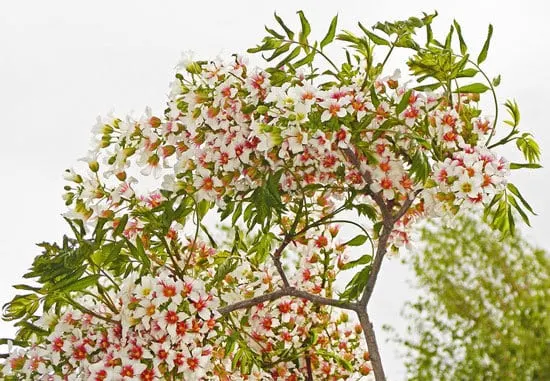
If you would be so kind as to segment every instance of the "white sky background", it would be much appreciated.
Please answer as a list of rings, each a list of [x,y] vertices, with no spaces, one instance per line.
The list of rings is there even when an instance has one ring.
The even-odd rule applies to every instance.
[[[303,9],[311,22],[314,35],[322,38],[332,17],[339,13],[339,28],[355,30],[357,20],[368,26],[378,21],[401,19],[438,9],[439,15],[433,24],[436,37],[446,33],[453,17],[461,23],[465,39],[475,54],[481,49],[489,23],[494,23],[495,31],[485,68],[490,75],[502,74],[502,83],[498,90],[501,104],[507,98],[516,98],[522,112],[522,129],[532,131],[543,149],[543,160],[550,144],[549,119],[550,48],[547,24],[548,7],[544,1],[465,1],[455,2],[433,1],[281,1],[274,2],[248,1],[92,1],[5,1],[0,2],[0,123],[3,133],[0,151],[0,199],[3,203],[0,225],[0,305],[6,302],[15,294],[9,286],[22,282],[22,276],[40,250],[33,243],[58,240],[69,230],[60,215],[66,210],[61,197],[63,184],[62,172],[86,154],[92,126],[97,116],[112,110],[122,116],[133,110],[138,116],[147,105],[162,111],[175,66],[183,50],[194,50],[199,58],[212,58],[222,51],[227,53],[242,52],[256,44],[264,35],[263,24],[275,25],[272,16],[274,9],[292,25],[297,25],[296,10]],[[386,344],[380,326],[387,323],[403,328],[399,313],[404,301],[412,295],[405,280],[410,274],[398,260],[385,261],[369,310],[376,326],[387,373],[393,381],[404,379],[404,370],[393,346]],[[512,178],[538,213],[528,234],[541,246],[549,248],[544,221],[548,219],[550,204],[547,199],[550,177],[547,168],[522,174],[513,173]],[[11,336],[14,331],[8,323],[0,322],[0,337]]]

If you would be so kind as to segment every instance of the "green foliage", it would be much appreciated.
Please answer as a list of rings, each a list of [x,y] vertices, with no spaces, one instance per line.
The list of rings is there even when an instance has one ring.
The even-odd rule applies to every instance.
[[[425,247],[410,258],[422,295],[406,308],[406,318],[410,321],[408,335],[400,340],[406,350],[406,360],[409,380],[550,380],[550,364],[547,360],[550,347],[550,260],[548,253],[535,248],[520,237],[507,237],[503,239],[476,218],[462,217],[455,221],[457,228],[449,229],[432,224],[421,231]]]

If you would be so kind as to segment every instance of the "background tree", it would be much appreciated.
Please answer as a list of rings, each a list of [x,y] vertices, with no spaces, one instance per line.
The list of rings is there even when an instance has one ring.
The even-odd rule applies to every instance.
[[[65,216],[72,233],[57,244],[45,243],[26,276],[36,282],[14,286],[23,292],[5,306],[4,316],[20,328],[3,372],[10,379],[247,379],[358,379],[373,371],[378,381],[386,379],[367,309],[386,253],[409,243],[411,227],[420,219],[453,214],[460,210],[485,206],[493,227],[505,234],[514,232],[514,208],[526,221],[530,206],[507,179],[510,169],[538,167],[539,149],[529,133],[520,134],[517,106],[509,101],[510,129],[496,136],[498,105],[495,94],[500,78],[490,79],[480,66],[486,58],[493,29],[473,62],[456,21],[444,41],[435,39],[429,26],[436,14],[366,27],[359,23],[359,35],[345,31],[337,35],[337,16],[320,41],[311,41],[311,27],[303,12],[298,11],[299,32],[294,32],[276,14],[277,29],[265,27],[268,34],[250,53],[261,53],[266,67],[254,67],[242,56],[206,61],[184,56],[162,115],[153,115],[148,108],[140,118],[108,116],[99,120],[93,131],[94,143],[81,168],[66,171],[65,199],[69,210]],[[396,70],[385,74],[387,61],[397,48],[413,52],[407,63],[413,80],[404,84]],[[528,162],[510,164],[494,150],[514,141]],[[491,93],[496,118],[483,117],[479,93]],[[323,49],[337,40],[346,43],[345,55],[333,61]],[[357,270],[344,289],[336,289],[337,276],[349,269]],[[349,225],[360,232],[354,237],[342,237],[339,225]],[[367,252],[350,259],[346,248],[365,245]],[[232,221],[224,234],[217,234],[211,226],[221,221]],[[418,41],[417,31],[426,31],[426,41]],[[453,51],[453,37],[458,37],[459,54]],[[384,51],[381,60],[374,56],[375,48]],[[485,83],[471,81],[478,75]]]
[[[475,217],[460,217],[451,229],[431,224],[422,230],[423,249],[415,252],[410,259],[422,295],[417,300],[407,306],[406,316],[410,321],[407,338],[402,341],[406,349],[407,368],[410,380],[550,380],[550,363],[548,359],[550,348],[550,256],[544,251],[536,248],[521,236],[501,238]]]

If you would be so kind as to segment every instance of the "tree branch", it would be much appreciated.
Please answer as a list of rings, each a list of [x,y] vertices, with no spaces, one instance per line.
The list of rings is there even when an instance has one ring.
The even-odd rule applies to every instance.
[[[357,311],[358,304],[336,299],[328,298],[297,289],[293,287],[284,287],[279,290],[235,303],[218,309],[218,312],[223,315],[226,315],[236,310],[248,308],[267,301],[273,301],[285,296],[290,296],[304,299],[318,305],[327,305],[349,310]]]
[[[359,159],[353,150],[349,148],[344,149],[345,154],[351,162],[360,172],[363,178],[367,185],[365,190],[366,194],[370,196],[373,199],[380,209],[383,219],[388,221],[391,216],[390,210],[382,197],[381,193],[374,193],[370,187],[373,182],[371,175],[368,171],[361,171],[361,163]]]
[[[378,245],[376,253],[366,286],[365,287],[363,294],[358,304],[365,310],[372,295],[383,260],[384,257],[387,251],[387,244],[391,233],[393,229],[393,224],[388,224],[384,223],[381,234],[378,241]]]
[[[362,327],[369,351],[370,358],[374,373],[376,381],[385,381],[386,379],[381,360],[373,326],[369,319],[368,313],[364,310],[358,310],[357,314],[359,318],[361,326]]]
[[[273,260],[278,273],[282,280],[283,284],[283,288],[290,288],[290,284],[282,266],[281,257],[283,251],[288,245],[291,241],[291,236],[287,234],[283,240],[281,244],[277,249],[271,256]]]
[[[422,190],[418,190],[416,191],[415,191],[412,198],[407,198],[407,200],[406,200],[398,211],[393,217],[394,223],[398,221],[407,211],[410,208],[416,197],[421,191]]]

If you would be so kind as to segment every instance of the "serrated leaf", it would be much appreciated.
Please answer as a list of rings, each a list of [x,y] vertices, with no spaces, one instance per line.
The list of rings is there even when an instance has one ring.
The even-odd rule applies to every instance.
[[[275,13],[274,12],[274,16],[276,20],[283,29],[287,35],[290,40],[292,40],[294,37],[294,32],[290,29],[288,28],[284,22],[281,17],[280,17]]]
[[[507,183],[507,188],[512,194],[518,198],[523,205],[531,214],[536,215],[536,214],[528,203],[521,194],[519,190],[514,184],[511,183]]]
[[[462,34],[461,28],[457,21],[453,19],[453,23],[455,28],[456,29],[459,40],[461,54],[464,55],[467,51],[467,46],[464,41]]]
[[[320,48],[322,49],[333,41],[335,37],[336,29],[337,25],[338,15],[336,15],[332,20],[330,24],[328,32],[320,43]]]
[[[493,25],[489,24],[487,37],[484,44],[482,49],[477,59],[477,63],[478,65],[485,61],[488,51],[490,45],[490,41],[493,33]]]
[[[287,43],[282,45],[273,51],[272,55],[266,58],[265,56],[264,59],[268,62],[269,62],[273,60],[283,54],[288,51],[290,47],[290,43]]]
[[[305,16],[302,10],[301,10],[296,13],[299,15],[301,25],[300,40],[301,43],[307,43],[307,38],[309,35],[311,31],[311,27],[309,22]]]
[[[280,34],[274,30],[269,28],[266,26],[264,27],[267,32],[273,36],[280,39],[284,39],[284,36]]]
[[[289,55],[288,55],[282,60],[276,64],[276,67],[279,68],[287,64],[292,60],[298,56],[302,48],[301,46],[297,46],[297,47],[293,49]]]
[[[456,93],[483,93],[490,89],[490,88],[485,85],[481,83],[475,83],[460,87],[457,89],[453,91]]]
[[[60,291],[66,292],[81,291],[91,286],[95,285],[100,277],[101,276],[97,274],[93,274],[95,275],[90,275],[77,280],[68,284],[67,284],[60,288],[57,287],[53,289]]]
[[[379,45],[390,46],[390,42],[383,38],[377,35],[365,27],[359,22],[358,24],[361,29],[374,44]]]
[[[374,221],[378,218],[376,209],[372,205],[366,204],[354,204],[353,206],[358,212],[359,216],[364,215],[365,215],[372,221]]]
[[[445,44],[444,46],[446,50],[450,50],[452,41],[452,37],[454,32],[454,27],[452,24],[450,27],[450,30],[446,37]]]
[[[516,145],[518,149],[522,152],[526,160],[531,164],[539,162],[541,153],[538,144],[529,133],[525,133],[516,140]]]
[[[314,58],[317,53],[316,49],[315,51],[316,46],[316,42],[314,45],[314,49],[312,49],[310,53],[308,53],[305,57],[300,60],[295,62],[293,65],[293,66],[295,69],[300,67],[304,65],[312,63]]]
[[[346,300],[352,300],[357,298],[361,293],[365,287],[368,281],[371,270],[371,266],[366,266],[357,273],[347,285],[344,291],[340,296],[341,299]]]
[[[520,215],[522,219],[529,227],[531,226],[530,223],[529,219],[527,215],[520,206],[517,202],[516,200],[513,196],[509,195],[508,198],[508,200],[509,204],[513,206]]]

